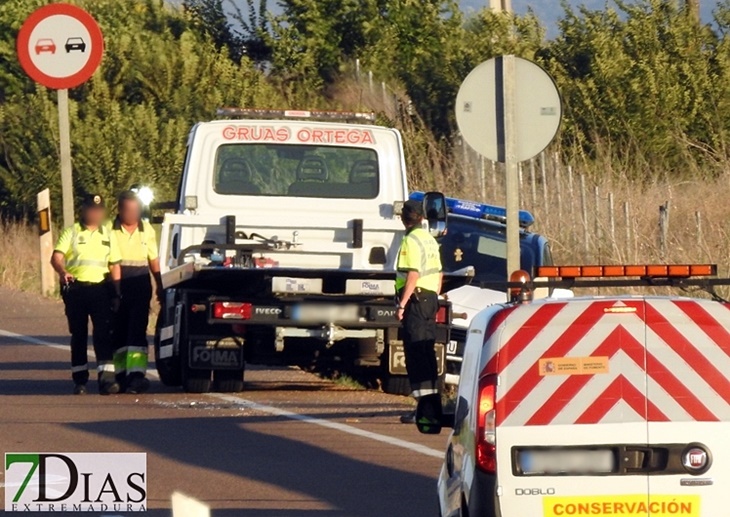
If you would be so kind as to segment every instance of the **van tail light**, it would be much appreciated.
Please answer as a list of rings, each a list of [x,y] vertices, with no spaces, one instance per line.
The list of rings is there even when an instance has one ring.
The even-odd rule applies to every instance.
[[[438,324],[450,324],[449,317],[449,307],[446,305],[441,305],[438,309],[436,314],[435,321]]]
[[[476,456],[477,466],[480,470],[490,474],[496,474],[496,393],[497,379],[496,375],[488,375],[479,380],[478,420],[477,425]]]
[[[212,305],[213,319],[219,319],[242,320],[247,320],[251,318],[253,305],[251,303],[231,302],[214,302]]]

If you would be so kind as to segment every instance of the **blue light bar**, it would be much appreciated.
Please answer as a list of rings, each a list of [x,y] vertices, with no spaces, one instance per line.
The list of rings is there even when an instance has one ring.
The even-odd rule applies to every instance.
[[[491,220],[506,223],[506,218],[507,214],[506,209],[502,207],[465,200],[446,197],[446,203],[449,213],[468,217]],[[535,221],[534,216],[529,212],[525,210],[520,210],[518,217],[520,227],[527,228],[533,225]],[[423,201],[424,197],[424,192],[413,192],[410,196],[410,200]]]

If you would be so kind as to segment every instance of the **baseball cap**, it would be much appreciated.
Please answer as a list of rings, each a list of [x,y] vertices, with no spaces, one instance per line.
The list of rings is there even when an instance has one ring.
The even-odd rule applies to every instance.
[[[105,208],[105,201],[103,197],[98,194],[88,194],[83,197],[82,206],[84,208]]]
[[[404,203],[403,208],[403,213],[411,213],[424,218],[424,212],[423,207],[421,202],[413,200],[409,200]]]

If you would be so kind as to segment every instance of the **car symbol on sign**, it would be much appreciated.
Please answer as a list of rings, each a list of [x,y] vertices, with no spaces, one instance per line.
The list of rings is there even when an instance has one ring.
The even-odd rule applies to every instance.
[[[70,53],[72,51],[79,51],[84,53],[86,49],[86,44],[81,37],[72,37],[67,39],[65,46],[66,53]]]
[[[38,39],[35,45],[35,51],[36,55],[43,53],[48,53],[55,54],[56,50],[56,46],[55,42],[51,39],[46,38]]]

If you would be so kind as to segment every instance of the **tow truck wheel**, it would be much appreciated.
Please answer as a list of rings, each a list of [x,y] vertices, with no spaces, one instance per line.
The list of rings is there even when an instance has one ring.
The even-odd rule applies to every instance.
[[[213,370],[213,390],[217,392],[226,393],[233,393],[242,392],[244,389],[244,370]]]
[[[410,383],[407,376],[401,375],[393,375],[386,372],[381,378],[382,391],[389,394],[407,396],[411,393]]]
[[[180,386],[182,382],[180,366],[179,359],[156,359],[155,362],[156,369],[161,382],[166,386],[175,387]]]
[[[193,369],[188,366],[184,366],[183,369],[183,382],[182,382],[184,390],[189,393],[208,393],[211,389],[211,370],[203,370]]]

